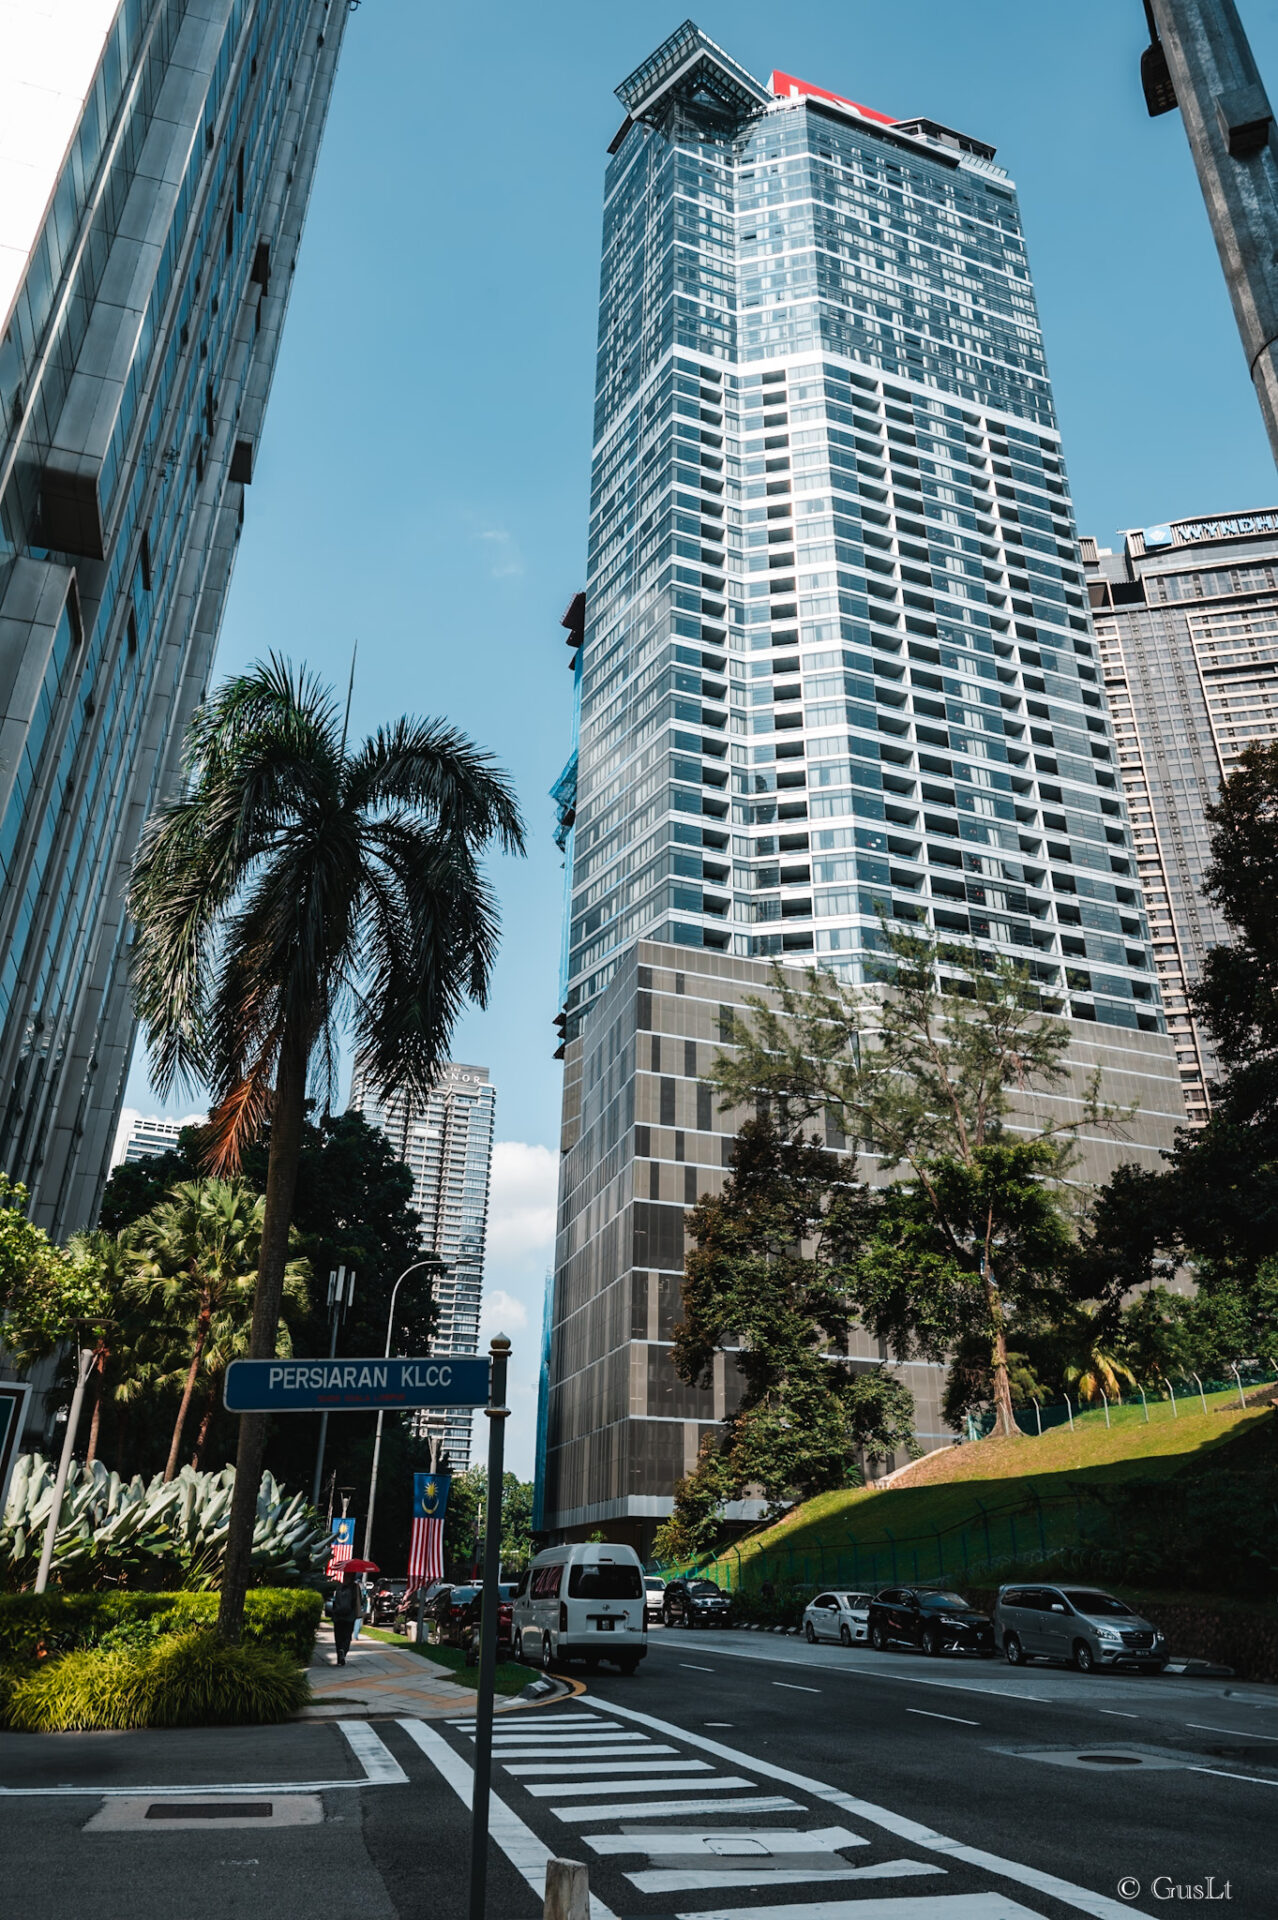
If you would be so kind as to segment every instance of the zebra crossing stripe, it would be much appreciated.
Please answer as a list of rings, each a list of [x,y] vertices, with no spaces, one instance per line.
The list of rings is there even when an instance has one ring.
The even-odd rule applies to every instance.
[[[1040,1916],[1004,1894],[988,1893],[855,1900],[779,1906],[724,1908],[677,1915],[675,1920],[1042,1920]]]
[[[755,1775],[801,1791],[930,1852],[938,1853],[1051,1897],[1096,1920],[1123,1920],[1135,1913],[1139,1920],[1152,1920],[1148,1913],[1039,1869],[960,1842],[903,1815],[835,1789],[828,1784],[752,1756],[628,1706],[612,1703],[611,1712],[661,1735],[683,1740],[686,1744],[727,1764],[750,1768]],[[1015,1905],[945,1909],[945,1900],[984,1899],[988,1896],[943,1896],[932,1905],[925,1901],[904,1903],[915,1910],[910,1914],[891,1902],[860,1904],[856,1909],[848,1908],[842,1920],[932,1920],[934,1906],[939,1920],[1017,1920],[1028,1911]],[[811,1910],[793,1909],[750,1909],[754,1920],[812,1920]],[[738,1920],[738,1914],[694,1915],[691,1920]],[[840,1920],[840,1914],[833,1909],[823,1920]],[[871,1910],[881,1904],[881,1918]]]
[[[770,1862],[759,1862],[753,1868],[657,1869],[627,1873],[625,1877],[643,1894],[660,1894],[688,1891],[741,1890],[796,1884],[817,1886],[875,1879],[900,1878],[943,1874],[947,1871],[938,1864],[914,1860],[900,1859],[857,1867],[779,1868]],[[814,1912],[826,1920],[828,1907],[806,1908],[808,1920],[813,1920]]]
[[[624,1791],[629,1794],[653,1792],[680,1793],[698,1793],[753,1788],[757,1783],[741,1776],[699,1777],[694,1780],[667,1777],[649,1780],[633,1779],[581,1782],[552,1781],[540,1784],[532,1783],[525,1785],[523,1790],[533,1797],[544,1798]]]
[[[649,1802],[633,1802],[577,1807],[558,1806],[548,1809],[561,1821],[567,1823],[603,1820],[669,1818],[706,1813],[722,1818],[742,1814],[772,1812],[804,1812],[801,1803],[782,1796],[761,1795],[726,1801],[683,1799]],[[697,1782],[696,1791],[711,1783]]]

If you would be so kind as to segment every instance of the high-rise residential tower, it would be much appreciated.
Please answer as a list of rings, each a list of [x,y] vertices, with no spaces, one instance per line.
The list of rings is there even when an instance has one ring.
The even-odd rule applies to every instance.
[[[895,119],[779,73],[765,86],[687,22],[617,89],[626,110],[606,174],[589,565],[578,652],[575,752],[555,790],[571,873],[562,1011],[566,1088],[545,1471],[545,1524],[564,1530],[625,1518],[645,1537],[733,1389],[730,1372],[704,1393],[679,1385],[668,1366],[689,1199],[723,1178],[725,1139],[705,1075],[731,1006],[766,983],[769,960],[818,963],[858,983],[881,950],[880,914],[1022,960],[1051,1008],[1073,1019],[1077,1060],[1109,1062],[1143,1106],[1135,1151],[1165,1143],[1181,1107],[1151,959],[1014,187],[988,145],[925,118]],[[922,1434],[941,1439],[935,1379],[913,1378]]]
[[[1207,1121],[1215,1060],[1209,1042],[1194,1020],[1188,997],[1208,947],[1228,941],[1226,922],[1200,893],[1209,850],[1205,812],[1246,745],[1278,739],[1278,511],[1268,510],[1183,520],[1125,533],[1121,553],[1099,548],[1091,538],[1082,542],[1098,646],[1112,710],[1120,775],[1132,820],[1136,857],[1151,927],[1154,958],[1191,1124]]]
[[[372,1090],[357,1062],[348,1105],[370,1124],[381,1128],[414,1177],[412,1205],[422,1216],[422,1250],[439,1256],[447,1269],[433,1281],[436,1321],[430,1347],[435,1354],[476,1354],[478,1349],[496,1094],[485,1067],[449,1063],[443,1070],[424,1105],[401,1095],[385,1102]],[[416,1416],[417,1431],[441,1439],[454,1470],[469,1466],[473,1419],[469,1410],[455,1409]]]
[[[346,0],[86,0],[73,7],[0,0],[0,625],[0,1166],[31,1188],[34,1217],[58,1234],[92,1221],[110,1155],[133,1039],[122,892],[143,820],[173,781],[184,723],[207,686],[347,12]]]

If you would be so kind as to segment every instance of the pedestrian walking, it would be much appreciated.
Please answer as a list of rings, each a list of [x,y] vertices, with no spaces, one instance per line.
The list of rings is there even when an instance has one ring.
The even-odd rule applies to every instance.
[[[331,1609],[337,1665],[344,1666],[355,1629],[362,1616],[362,1595],[357,1575],[348,1572],[334,1592]]]

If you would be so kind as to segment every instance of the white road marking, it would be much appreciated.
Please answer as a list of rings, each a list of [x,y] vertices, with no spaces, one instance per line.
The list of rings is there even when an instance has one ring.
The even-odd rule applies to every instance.
[[[1190,1766],[1186,1770],[1214,1776],[1246,1781],[1252,1784],[1259,1784],[1271,1786],[1278,1786],[1278,1781],[1258,1776],[1243,1775],[1220,1769]]]
[[[985,1893],[825,1902],[816,1907],[808,1904],[707,1910],[677,1916],[677,1920],[1041,1920],[1020,1903],[997,1893]]]
[[[819,1694],[821,1689],[797,1684],[772,1681],[775,1687],[791,1690],[803,1691],[808,1693]]]
[[[193,1800],[220,1796],[255,1797],[259,1798],[408,1784],[408,1776],[375,1732],[366,1722],[341,1720],[335,1722],[364,1771],[361,1777],[317,1780],[228,1782],[115,1786],[65,1785],[50,1787],[0,1787],[0,1798],[28,1797],[144,1798],[150,1800],[174,1796]]]
[[[1105,1709],[1098,1709],[1100,1713],[1108,1715],[1112,1717],[1120,1717],[1137,1718],[1141,1716],[1134,1713],[1125,1712],[1121,1710]]]
[[[979,1726],[980,1723],[969,1719],[928,1710],[906,1707],[905,1712],[919,1716],[935,1718],[957,1724],[962,1724],[970,1726]]]
[[[734,1723],[720,1722],[707,1722],[703,1724],[710,1728],[729,1728],[733,1727]]]
[[[1040,1704],[1073,1705],[1071,1701],[1055,1701],[1006,1688],[983,1687],[969,1682],[887,1672],[876,1667],[850,1664],[820,1664],[821,1675],[855,1679],[870,1678],[909,1684],[937,1686],[963,1691],[987,1694],[995,1698],[1025,1700]],[[761,1647],[759,1651],[720,1647],[720,1657],[737,1658],[758,1663],[799,1665],[801,1663],[768,1654]],[[620,1712],[621,1708],[610,1706],[611,1711]]]
[[[689,1855],[700,1851],[729,1860],[736,1853],[780,1854],[834,1852],[842,1848],[866,1845],[870,1842],[841,1826],[807,1831],[796,1829],[730,1829],[714,1828],[648,1832],[632,1829],[623,1834],[582,1835],[582,1841],[600,1855],[642,1852],[654,1857],[662,1854]],[[721,1855],[717,1843],[724,1843]]]
[[[586,1807],[553,1807],[548,1810],[565,1823],[608,1819],[684,1817],[690,1814],[709,1813],[721,1817],[750,1813],[775,1812],[803,1812],[801,1804],[783,1796],[753,1796],[725,1802],[690,1799],[598,1805]]]
[[[605,1782],[529,1784],[524,1789],[531,1796],[541,1798],[582,1795],[621,1791],[633,1794],[653,1792],[688,1793],[717,1792],[741,1788],[751,1789],[757,1785],[756,1781],[733,1775],[716,1778],[699,1777],[694,1780],[665,1777],[649,1781],[633,1779]]]
[[[931,1863],[901,1859],[859,1867],[841,1867],[793,1870],[768,1866],[749,1869],[651,1869],[628,1873],[624,1876],[642,1893],[655,1894],[697,1890],[755,1890],[793,1884],[820,1886],[838,1882],[944,1874],[947,1869]],[[822,1905],[807,1912],[823,1915],[829,1910]]]
[[[1270,1736],[1254,1732],[1249,1735],[1242,1729],[1228,1729],[1206,1725],[1202,1723],[1185,1723],[1186,1727],[1196,1730],[1205,1730],[1233,1736],[1237,1738],[1253,1739],[1257,1738],[1278,1744],[1278,1736]]]
[[[753,1757],[722,1743],[710,1741],[637,1709],[613,1703],[612,1712],[661,1734],[690,1741],[726,1763],[751,1769],[757,1775],[802,1791],[895,1834],[900,1839],[1003,1877],[1068,1904],[1096,1920],[1115,1920],[1140,1911],[1127,1902],[1101,1895],[1055,1875],[949,1838],[918,1822],[793,1771]],[[1026,1910],[1012,1903],[1001,1908],[994,1905],[970,1908],[970,1920],[998,1920],[999,1914],[1023,1915]],[[849,1920],[876,1920],[870,1903],[849,1914]],[[915,1902],[918,1920],[932,1920],[933,1906]],[[883,1920],[909,1920],[908,1916],[885,1907]],[[811,1911],[792,1910],[804,1920],[814,1920]],[[821,1920],[836,1920],[834,1909]],[[702,1914],[695,1920],[713,1920],[713,1916]],[[754,1920],[764,1920],[760,1909]],[[767,1920],[779,1920],[774,1912]],[[938,1912],[944,1900],[935,1903]]]
[[[517,1778],[554,1775],[575,1778],[603,1775],[630,1775],[657,1772],[672,1773],[713,1771],[710,1763],[702,1760],[668,1759],[609,1761],[600,1765],[572,1763],[538,1762],[513,1764],[503,1763],[505,1771]],[[654,1749],[669,1754],[678,1751],[672,1747]]]
[[[513,1748],[504,1747],[493,1749],[503,1760],[566,1756],[570,1759],[584,1759],[627,1757],[633,1758],[649,1754],[675,1754],[678,1750],[671,1746],[638,1738],[631,1743],[605,1745],[596,1748],[558,1745],[547,1747],[525,1743]]]
[[[708,1673],[713,1673],[715,1669],[691,1663],[681,1662],[680,1666],[686,1670],[698,1671]]]
[[[338,1720],[337,1724],[356,1758],[364,1768],[369,1785],[403,1784],[407,1781],[407,1775],[380,1738],[367,1722],[356,1720]]]
[[[104,1798],[102,1805],[82,1829],[86,1832],[162,1833],[177,1830],[202,1830],[207,1834],[211,1829],[309,1826],[323,1823],[323,1805],[320,1796],[295,1794],[271,1804],[267,1813],[256,1817],[230,1808],[230,1817],[213,1822],[194,1813],[172,1819],[156,1820],[147,1817],[155,1802],[150,1796]],[[261,1802],[244,1802],[249,1806]]]
[[[495,1792],[489,1800],[490,1835],[539,1900],[544,1898],[546,1867],[552,1852]],[[402,1719],[398,1723],[430,1760],[467,1809],[472,1805],[473,1770],[432,1727],[417,1719]],[[590,1895],[590,1920],[616,1920],[611,1911],[595,1894]]]

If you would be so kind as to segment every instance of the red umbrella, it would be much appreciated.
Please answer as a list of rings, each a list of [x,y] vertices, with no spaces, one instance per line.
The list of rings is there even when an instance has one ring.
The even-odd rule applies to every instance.
[[[380,1571],[379,1566],[370,1560],[364,1559],[351,1559],[340,1563],[340,1570],[343,1574],[347,1572],[360,1573],[376,1573]]]

